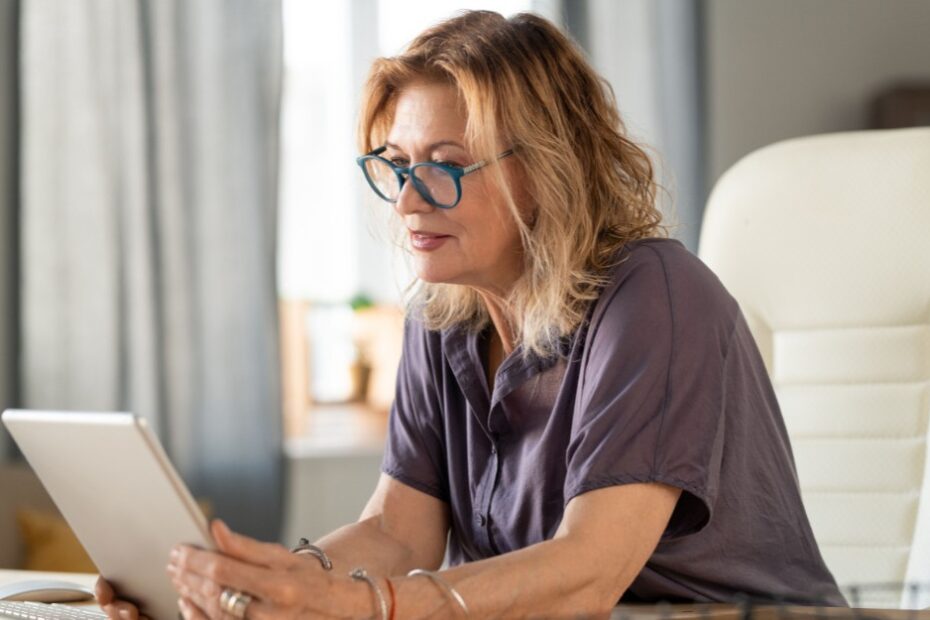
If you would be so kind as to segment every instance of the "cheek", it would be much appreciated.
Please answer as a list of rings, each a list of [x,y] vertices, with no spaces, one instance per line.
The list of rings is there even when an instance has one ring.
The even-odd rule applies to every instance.
[[[519,230],[509,214],[490,213],[485,208],[484,213],[470,219],[467,225],[464,240],[469,254],[478,262],[482,264],[493,264],[512,256],[521,244]]]
[[[495,185],[480,178],[473,178],[471,183],[463,184],[463,196],[459,204],[447,214],[450,221],[458,228],[459,238],[459,248],[470,265],[481,268],[499,266],[512,260],[515,255],[519,255],[522,244],[518,227],[502,196]]]

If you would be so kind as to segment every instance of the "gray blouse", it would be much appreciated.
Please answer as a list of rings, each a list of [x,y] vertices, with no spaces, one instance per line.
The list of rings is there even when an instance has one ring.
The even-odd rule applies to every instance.
[[[607,286],[589,309],[585,323],[561,344],[560,355],[547,358],[524,356],[519,347],[502,362],[490,393],[484,363],[487,334],[455,328],[439,332],[426,330],[415,318],[408,319],[382,470],[392,478],[450,504],[452,524],[448,553],[452,565],[509,552],[554,537],[567,502],[579,494],[608,486],[655,480],[683,490],[657,549],[624,595],[624,600],[733,601],[745,597],[809,604],[846,605],[818,549],[801,500],[791,448],[772,386],[742,312],[714,274],[676,240],[648,239],[627,244]]]

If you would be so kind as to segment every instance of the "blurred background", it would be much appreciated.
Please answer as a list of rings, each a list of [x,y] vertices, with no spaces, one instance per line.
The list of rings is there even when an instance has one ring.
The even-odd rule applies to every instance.
[[[464,8],[538,12],[569,31],[612,87],[631,135],[649,147],[665,190],[661,199],[675,235],[694,251],[707,194],[724,171],[744,155],[771,142],[802,135],[870,128],[930,125],[930,3],[925,0],[528,0],[469,2],[458,0],[197,0],[0,0],[0,407],[137,412],[151,422],[179,471],[207,511],[255,537],[293,543],[299,535],[313,539],[357,516],[377,477],[402,328],[401,292],[412,276],[387,236],[384,205],[371,205],[355,164],[355,116],[362,84],[372,58],[396,53],[423,28]],[[0,567],[92,569],[5,433],[0,429]]]

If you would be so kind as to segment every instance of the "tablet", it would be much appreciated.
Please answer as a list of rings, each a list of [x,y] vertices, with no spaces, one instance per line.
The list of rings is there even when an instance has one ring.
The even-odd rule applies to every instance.
[[[177,595],[165,571],[171,548],[179,542],[215,550],[206,519],[168,459],[160,444],[143,419],[129,413],[100,413],[6,410],[1,419],[31,466],[101,573],[114,587],[121,597],[137,603],[141,612],[154,620],[175,620],[178,616]]]

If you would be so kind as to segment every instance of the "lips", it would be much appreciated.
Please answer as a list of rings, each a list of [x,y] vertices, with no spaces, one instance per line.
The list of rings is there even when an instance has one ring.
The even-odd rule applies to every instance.
[[[447,240],[452,236],[433,232],[420,230],[410,230],[411,243],[414,249],[421,250],[432,250],[441,246]]]
[[[417,237],[428,237],[433,238],[446,237],[451,236],[440,233],[422,230],[418,230],[408,229],[411,235]]]

